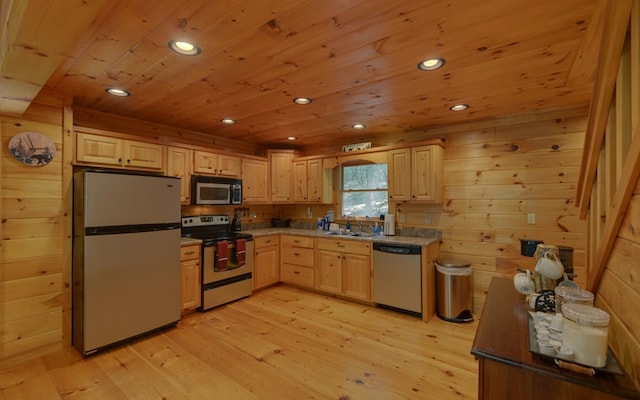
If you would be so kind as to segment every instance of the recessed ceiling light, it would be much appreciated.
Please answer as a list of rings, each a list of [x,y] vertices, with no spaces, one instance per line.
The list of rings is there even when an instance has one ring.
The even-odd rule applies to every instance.
[[[228,125],[232,125],[236,123],[236,120],[229,118],[223,118],[222,120],[221,118],[221,123]]]
[[[126,97],[130,96],[130,92],[126,91],[126,90],[113,87],[111,87],[104,90],[106,91],[106,92],[112,95],[120,97]]]
[[[286,139],[290,141],[294,141],[297,140],[297,137],[293,136],[288,136]]]
[[[468,107],[469,109],[469,105],[465,104],[456,104],[458,105],[451,106],[449,109],[452,111],[462,111],[467,109]]]
[[[422,61],[418,64],[418,68],[421,70],[426,71],[432,71],[440,68],[445,65],[446,60],[442,58],[430,58],[432,59],[427,59]]]
[[[172,40],[168,42],[168,47],[179,54],[191,56],[200,54],[201,50],[198,46],[186,41],[180,41]]]
[[[303,97],[298,97],[294,99],[293,102],[299,105],[306,105],[311,103],[312,101],[312,99],[311,98]]]
[[[357,129],[363,129],[367,126],[364,124],[360,123],[356,123],[352,125],[352,128]]]

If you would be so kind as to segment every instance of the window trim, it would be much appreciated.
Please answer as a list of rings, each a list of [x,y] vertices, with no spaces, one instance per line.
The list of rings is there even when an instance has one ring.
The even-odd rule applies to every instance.
[[[385,189],[377,188],[379,189],[357,190],[349,190],[346,192],[366,192],[381,191],[385,190],[387,193],[387,214],[389,211],[389,178],[388,163],[386,160],[383,162],[376,162],[372,160],[362,159],[357,159],[344,162],[339,164],[338,179],[337,204],[341,219],[345,217],[343,205],[344,181],[344,168],[349,167],[371,165],[379,165],[383,164],[387,166],[387,186]],[[382,221],[379,217],[381,215],[368,216],[370,221]],[[363,219],[367,216],[361,215],[363,216],[350,216],[347,218]]]

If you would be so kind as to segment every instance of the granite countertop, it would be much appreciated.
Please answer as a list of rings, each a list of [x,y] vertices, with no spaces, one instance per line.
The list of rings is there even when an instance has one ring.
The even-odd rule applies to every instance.
[[[181,246],[196,245],[198,245],[202,243],[202,240],[200,239],[191,238],[181,237]]]
[[[266,228],[262,229],[255,229],[243,230],[242,233],[250,234],[256,237],[278,234],[286,234],[321,238],[376,242],[407,244],[426,246],[441,239],[434,237],[395,236],[387,236],[383,235],[375,236],[358,236],[336,235],[329,235],[325,233],[327,231],[311,229],[289,228]]]

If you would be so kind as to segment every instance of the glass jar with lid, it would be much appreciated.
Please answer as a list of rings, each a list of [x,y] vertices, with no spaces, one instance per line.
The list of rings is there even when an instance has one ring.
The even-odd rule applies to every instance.
[[[568,303],[573,303],[582,304],[590,306],[593,306],[594,302],[594,294],[586,290],[580,288],[567,286],[558,286],[553,290],[555,291],[556,313],[561,313],[561,308],[563,304]]]
[[[564,303],[561,308],[563,316],[563,345],[574,350],[574,361],[581,364],[593,367],[600,368],[605,366],[607,361],[607,350],[608,328],[610,317],[608,313],[595,307],[587,305],[575,303]]]

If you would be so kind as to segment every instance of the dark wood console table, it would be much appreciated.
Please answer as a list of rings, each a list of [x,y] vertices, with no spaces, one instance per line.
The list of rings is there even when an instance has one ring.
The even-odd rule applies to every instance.
[[[471,352],[479,361],[479,400],[512,399],[562,400],[621,399],[640,399],[640,394],[626,376],[597,372],[594,377],[560,368],[550,360],[529,351],[528,306],[524,301],[524,297],[515,290],[511,279],[504,278],[492,278]]]

